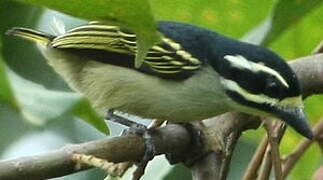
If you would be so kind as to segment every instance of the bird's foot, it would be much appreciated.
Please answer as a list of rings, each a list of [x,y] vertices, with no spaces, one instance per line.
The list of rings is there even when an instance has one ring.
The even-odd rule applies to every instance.
[[[140,162],[136,163],[137,167],[133,174],[133,180],[139,180],[140,178],[144,173],[146,167],[149,161],[153,159],[156,153],[155,143],[153,138],[152,137],[155,131],[155,128],[159,126],[161,124],[160,121],[154,121],[153,124],[155,125],[149,125],[151,126],[147,127],[145,125],[137,123],[126,118],[116,114],[112,111],[109,111],[107,115],[106,119],[126,126],[130,128],[126,130],[121,134],[125,135],[130,134],[135,134],[143,137],[145,149],[143,157]]]
[[[146,126],[142,124],[135,122],[124,117],[118,114],[116,114],[114,110],[109,110],[106,115],[105,119],[109,121],[110,121],[123,125],[127,127],[129,127],[129,129],[133,128],[136,129],[140,129],[140,131],[146,129]]]
[[[146,127],[145,125],[137,123],[114,113],[110,111],[108,114],[108,119],[115,122],[129,127],[123,134],[134,134],[142,136],[144,139],[145,150],[144,155],[141,161],[136,164],[137,168],[133,174],[133,179],[139,179],[144,173],[145,168],[150,160],[152,160],[156,153],[156,145],[153,137],[156,132],[155,128],[161,125],[161,121],[154,121],[152,126]],[[191,141],[190,148],[189,150],[181,153],[175,154],[171,154],[167,153],[165,155],[168,160],[170,164],[175,164],[179,162],[183,163],[190,168],[193,164],[197,161],[203,157],[207,154],[205,148],[203,140],[203,135],[202,131],[190,123],[178,123],[186,128],[189,133]]]

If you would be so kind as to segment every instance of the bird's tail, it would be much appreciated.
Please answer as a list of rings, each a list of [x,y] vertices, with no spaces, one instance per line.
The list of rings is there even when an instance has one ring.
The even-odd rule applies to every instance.
[[[6,34],[15,36],[19,37],[44,45],[48,45],[52,40],[55,36],[38,31],[31,29],[18,27],[14,27],[6,32]]]

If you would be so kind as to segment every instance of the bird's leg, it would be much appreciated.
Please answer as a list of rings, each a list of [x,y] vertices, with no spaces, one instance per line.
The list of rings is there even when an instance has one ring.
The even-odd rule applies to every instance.
[[[121,116],[114,113],[114,110],[109,110],[107,113],[106,117],[104,118],[109,121],[110,121],[126,126],[130,128],[139,129],[146,129],[146,126],[144,125],[133,121]]]
[[[161,126],[165,121],[161,120],[154,120],[149,124],[148,129],[151,129],[156,128]]]
[[[134,171],[133,176],[133,180],[139,180],[142,176],[149,161],[152,160],[156,153],[155,143],[153,137],[154,129],[161,126],[162,125],[164,121],[158,120],[153,120],[153,122],[149,124],[149,125],[146,130],[142,135],[145,141],[145,153],[142,159],[139,163],[135,164],[137,165],[137,169]]]
[[[160,126],[163,122],[164,121],[154,120],[147,128],[145,125],[137,123],[126,118],[118,115],[114,113],[114,112],[110,110],[107,115],[106,119],[110,120],[117,123],[127,126],[129,129],[122,133],[125,134],[136,134],[141,136],[144,138],[144,142],[145,150],[144,155],[141,161],[137,163],[136,162],[137,168],[133,174],[133,179],[135,180],[140,179],[140,178],[144,173],[144,171],[149,161],[152,160],[156,153],[155,147],[155,143],[152,137],[154,132],[155,128]]]

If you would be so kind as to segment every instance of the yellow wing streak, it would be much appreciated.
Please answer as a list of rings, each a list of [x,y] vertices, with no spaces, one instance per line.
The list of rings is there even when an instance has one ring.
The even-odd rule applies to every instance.
[[[91,49],[104,50],[110,52],[133,55],[134,57],[137,51],[136,38],[135,34],[116,26],[109,26],[95,22],[88,25],[81,26],[70,30],[65,34],[57,37],[50,43],[50,47],[59,48]],[[161,44],[154,45],[148,52],[144,62],[152,70],[158,73],[165,74],[176,74],[185,71],[195,71],[199,69],[202,63],[188,52],[184,50],[180,44],[169,38],[163,36]]]

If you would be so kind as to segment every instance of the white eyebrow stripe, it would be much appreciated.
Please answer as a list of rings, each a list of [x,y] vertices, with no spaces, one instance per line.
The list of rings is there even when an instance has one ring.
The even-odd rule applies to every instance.
[[[263,94],[253,94],[248,92],[242,88],[235,82],[234,81],[222,78],[221,79],[221,83],[223,83],[225,85],[226,89],[233,91],[237,93],[243,97],[245,99],[249,101],[254,102],[258,104],[261,104],[266,103],[272,105],[276,104],[280,101],[278,99],[272,98],[267,96]]]
[[[303,106],[302,100],[302,96],[288,97],[282,100],[277,99],[267,96],[263,94],[254,94],[250,93],[242,88],[235,82],[234,81],[222,78],[220,80],[223,85],[224,83],[224,87],[229,90],[237,93],[247,100],[253,102],[260,104],[266,103],[271,105],[274,106],[274,105],[284,107],[288,106],[291,107],[295,106],[296,107]]]
[[[224,58],[225,59],[229,61],[232,65],[232,66],[236,67],[240,69],[246,69],[250,70],[254,72],[258,72],[260,71],[268,73],[276,77],[282,84],[288,88],[289,88],[289,86],[288,84],[281,75],[271,68],[258,63],[252,62],[247,60],[247,59],[240,55],[232,56],[234,55],[225,55]]]

